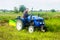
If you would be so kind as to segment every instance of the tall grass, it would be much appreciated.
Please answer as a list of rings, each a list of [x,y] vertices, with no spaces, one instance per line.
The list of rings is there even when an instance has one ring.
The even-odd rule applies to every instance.
[[[4,24],[3,26],[0,26],[0,40],[60,40],[60,12],[55,12],[53,13],[53,12],[32,12],[33,15],[38,15],[38,13],[40,14],[40,16],[44,18],[45,21],[45,24],[48,29],[48,32],[45,32],[45,33],[39,31],[36,31],[30,34],[28,31],[28,30],[24,29],[20,31],[18,31],[16,30],[16,27],[13,27],[8,25],[8,21],[9,19],[15,19],[17,16],[22,16],[22,13],[18,13],[18,14],[17,13],[8,12],[8,13],[2,13],[2,12],[0,13],[0,24]],[[5,22],[7,22],[6,24]],[[3,23],[2,22],[3,22]],[[5,24],[4,23],[5,23]]]
[[[30,34],[29,32],[28,34],[28,31],[24,29],[25,30],[17,31],[15,27],[12,27],[8,26],[10,27],[5,26],[1,26],[0,29],[0,40],[60,40],[60,32],[45,32],[45,33],[38,31],[36,31]]]
[[[60,18],[60,12],[32,12],[32,14],[37,16],[39,13],[39,16],[43,17],[45,21],[46,26],[47,26],[49,31],[60,31],[60,20],[59,22]],[[17,16],[23,16],[23,14],[21,13],[11,13],[13,12],[9,13],[10,12],[6,13],[0,13],[0,23],[4,22],[8,22],[8,20],[13,19],[11,20],[15,20]]]
[[[53,19],[45,20],[45,23],[49,31],[54,32],[58,32],[59,31],[60,33],[60,19],[55,19],[57,18]]]

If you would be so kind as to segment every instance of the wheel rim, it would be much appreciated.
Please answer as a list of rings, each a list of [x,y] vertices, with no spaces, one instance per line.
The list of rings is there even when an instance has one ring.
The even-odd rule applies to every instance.
[[[33,26],[30,26],[29,29],[29,33],[32,33],[34,30]]]
[[[22,28],[22,22],[18,20],[16,25],[17,29],[17,30],[21,30]]]

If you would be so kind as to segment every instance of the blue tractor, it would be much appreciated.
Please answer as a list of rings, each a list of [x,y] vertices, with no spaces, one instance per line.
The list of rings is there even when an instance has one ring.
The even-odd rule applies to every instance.
[[[28,30],[30,33],[34,32],[35,27],[36,28],[39,28],[43,31],[45,32],[46,30],[44,23],[45,25],[44,20],[42,17],[31,15],[30,15],[26,18],[21,18],[19,15],[17,18],[16,26],[17,30],[21,30],[25,27],[28,26]]]

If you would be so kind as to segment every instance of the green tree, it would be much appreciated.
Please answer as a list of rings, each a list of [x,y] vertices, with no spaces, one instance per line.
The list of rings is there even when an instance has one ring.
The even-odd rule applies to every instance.
[[[6,9],[1,9],[2,12],[8,12],[8,10]]]
[[[38,11],[42,12],[44,10],[41,9]]]
[[[51,12],[56,12],[55,9],[51,9]]]
[[[19,12],[22,12],[27,8],[23,5],[21,5],[19,8]]]
[[[14,7],[14,12],[17,13],[19,12],[17,7]]]

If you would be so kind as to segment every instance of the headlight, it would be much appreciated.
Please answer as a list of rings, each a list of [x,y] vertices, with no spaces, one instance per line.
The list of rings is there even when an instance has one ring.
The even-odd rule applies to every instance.
[[[39,23],[42,24],[42,22]]]
[[[44,22],[43,23],[44,25]]]
[[[40,22],[40,24],[44,24],[44,22]]]

